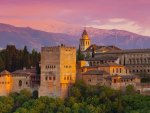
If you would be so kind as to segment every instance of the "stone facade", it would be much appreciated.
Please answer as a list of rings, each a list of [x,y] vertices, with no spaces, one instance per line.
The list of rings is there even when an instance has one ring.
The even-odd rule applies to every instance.
[[[80,64],[77,69],[78,70],[79,78],[83,79],[87,85],[94,85],[98,84],[105,85],[111,87],[115,89],[120,89],[124,88],[128,85],[131,84],[135,86],[140,83],[140,78],[137,76],[136,75],[140,73],[138,72],[143,72],[147,73],[150,72],[149,67],[150,61],[149,55],[150,49],[146,49],[130,50],[123,50],[115,46],[98,46],[94,44],[91,45],[87,45],[89,46],[81,50],[81,52],[86,56],[84,60],[77,64]],[[88,33],[84,31],[83,34],[87,34]],[[81,38],[80,40],[80,48],[81,46]],[[81,62],[84,62],[84,64],[83,66]]]
[[[29,69],[25,70],[17,70],[11,73],[6,70],[2,71],[0,74],[0,96],[6,96],[10,94],[8,93],[14,92],[18,92],[19,94],[20,90],[26,89],[32,92],[32,91],[37,90],[38,90],[39,82],[38,84],[34,84],[33,83],[32,77],[36,78],[36,80],[38,83],[39,76],[37,76],[35,71],[37,70],[34,69]],[[35,80],[34,81],[35,83]]]
[[[105,64],[93,67],[91,67],[85,66],[87,67],[82,67],[83,71],[84,70],[82,74],[82,78],[87,85],[103,85],[119,90],[117,89],[123,90],[127,87],[125,86],[132,85],[136,87],[140,84],[140,80],[139,76],[134,75],[130,74],[128,69],[125,67],[121,65],[113,63],[109,64],[107,63]],[[140,89],[135,89],[138,90]]]
[[[118,64],[120,64],[126,66],[128,68],[129,68],[130,73],[136,74],[140,74],[140,75],[144,74],[148,74],[149,76],[150,72],[150,49],[132,49],[134,50],[130,49],[132,50],[122,50],[117,52],[111,51],[113,52],[99,53],[95,53],[95,58],[106,57],[110,56],[113,57],[118,57],[118,59],[116,60]]]
[[[1,72],[0,75],[0,96],[5,96],[9,95],[9,94],[12,90],[12,86],[13,82],[12,75],[6,70],[5,70]]]
[[[137,85],[141,83],[141,79],[137,76],[133,75],[129,75],[123,76],[118,75],[116,76],[109,76],[105,77],[105,85],[110,87],[114,89],[126,90],[124,89],[129,85],[131,85],[135,87],[135,90],[139,90],[137,87]]]
[[[36,74],[36,70],[35,68],[31,69],[27,69],[25,68],[22,70],[17,70],[13,72],[12,71],[13,83],[12,87],[12,92],[20,92],[20,90],[25,89],[26,89],[32,92],[32,91],[37,90],[38,90],[38,88],[40,84],[39,85],[40,77]]]
[[[101,85],[104,85],[105,83],[105,79],[104,78],[105,76],[109,76],[109,74],[104,71],[99,70],[95,69],[91,70],[89,70],[84,73],[83,72],[83,77],[82,77],[84,82],[88,85],[99,85],[97,84]]]
[[[49,47],[43,47],[41,53],[41,82],[39,92],[39,96],[60,97],[63,98],[67,96],[68,96],[69,87],[75,82],[76,78],[76,48],[74,47],[67,47],[63,45],[59,46]]]

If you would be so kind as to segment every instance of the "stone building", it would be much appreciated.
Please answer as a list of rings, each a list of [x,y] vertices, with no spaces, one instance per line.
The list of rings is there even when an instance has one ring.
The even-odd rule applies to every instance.
[[[0,75],[0,96],[5,96],[9,95],[9,94],[12,90],[12,86],[13,82],[12,75],[6,70],[5,70],[1,72]]]
[[[64,97],[68,96],[70,86],[74,83],[75,83],[76,77],[76,48],[74,47],[68,47],[64,45],[60,45],[62,46],[46,47],[42,47],[41,56],[41,82],[39,92],[39,96],[43,96],[58,97],[64,98]]]
[[[95,66],[106,63],[112,62],[123,65],[129,69],[130,73],[142,75],[146,75],[144,74],[150,75],[150,49],[134,49],[124,50],[119,48],[115,46],[101,46],[93,44],[91,46],[89,42],[88,45],[85,46],[86,43],[82,44],[81,42],[86,41],[83,36],[87,37],[85,38],[89,40],[90,40],[87,34],[87,32],[88,31],[84,30],[82,36],[81,40],[80,38],[80,48],[81,46],[85,49],[81,49],[81,52],[86,56],[85,61],[88,61],[88,64],[91,66]],[[87,57],[88,55],[88,59]],[[83,35],[84,34],[86,35]]]
[[[39,85],[40,75],[39,77],[36,73],[35,67],[34,69],[29,69],[17,70],[11,73],[6,70],[2,71],[0,74],[0,96],[6,96],[10,94],[8,93],[15,92],[20,92],[20,90],[26,89],[32,92],[35,90],[38,90],[38,88],[40,84]]]
[[[95,85],[99,84],[100,85],[104,85],[110,87],[114,89],[119,89],[123,90],[125,89],[127,85],[132,85],[136,87],[136,86],[140,84],[140,77],[135,75],[131,74],[127,68],[121,65],[114,63],[107,63],[97,66],[88,66],[82,67],[83,72],[82,74],[82,78],[87,85]],[[136,90],[138,90],[137,88]]]
[[[121,75],[123,76],[117,75],[115,76],[109,76],[105,77],[105,85],[114,89],[119,89],[123,90],[129,85],[130,85],[134,86],[135,90],[141,90],[137,87],[141,82],[141,80],[139,76],[131,75],[127,75],[125,76]]]
[[[150,75],[150,49],[129,49],[131,50],[126,50],[114,51],[102,53],[95,53],[95,58],[98,59],[96,58],[107,57],[114,57],[118,58],[116,60],[117,63],[125,66],[128,67],[128,68],[130,72],[130,73],[143,75],[146,74]]]
[[[104,63],[106,64],[102,64],[98,66],[98,70],[101,70],[106,72],[110,74],[108,75],[113,75],[111,76],[116,75],[129,75],[130,73],[128,68],[122,65],[115,63]]]
[[[40,76],[36,74],[36,70],[35,68],[29,69],[24,68],[24,69],[14,71],[13,73],[12,71],[13,83],[12,87],[12,92],[20,92],[20,90],[25,89],[26,89],[32,92],[32,91],[37,90],[38,90],[40,83]]]
[[[82,78],[84,82],[88,85],[99,85],[97,84],[101,85],[104,85],[105,83],[105,79],[104,78],[105,76],[109,76],[109,72],[108,74],[107,72],[95,69],[91,70],[89,70],[82,74],[83,75]]]

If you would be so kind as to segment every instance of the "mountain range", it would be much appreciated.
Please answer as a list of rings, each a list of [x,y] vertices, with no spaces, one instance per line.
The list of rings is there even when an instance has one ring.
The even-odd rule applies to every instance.
[[[29,27],[17,27],[7,24],[0,23],[0,49],[6,47],[7,44],[16,45],[17,48],[22,48],[26,45],[30,51],[33,48],[40,51],[40,48],[43,46],[52,46],[61,44],[70,45],[78,47],[79,43],[79,39],[81,38],[81,33],[82,35],[83,28],[75,28],[77,29],[72,28],[69,32],[59,33],[59,31],[58,29],[58,33],[48,32],[43,31],[34,29]],[[134,48],[132,49],[139,48],[150,48],[150,43],[149,45],[150,40],[150,36],[144,36],[130,32],[122,30],[112,29],[113,30],[100,29],[89,27],[86,28],[86,29],[92,42],[92,44],[103,45],[115,45],[123,49],[129,49]]]

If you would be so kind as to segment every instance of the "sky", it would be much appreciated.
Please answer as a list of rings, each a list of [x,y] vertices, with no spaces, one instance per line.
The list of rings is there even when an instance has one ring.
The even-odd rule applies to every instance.
[[[78,27],[88,26],[103,29],[118,29],[130,31],[136,33],[143,35],[147,35],[150,36],[150,0],[0,0],[0,23],[4,23],[14,25],[16,26],[27,27],[27,26],[35,28],[46,31],[58,31],[58,33],[61,28],[62,29],[66,30],[71,28]]]

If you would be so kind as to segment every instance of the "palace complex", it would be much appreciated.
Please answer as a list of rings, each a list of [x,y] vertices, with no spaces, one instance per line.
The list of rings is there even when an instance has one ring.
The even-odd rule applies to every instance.
[[[141,85],[141,78],[145,75],[150,75],[150,49],[136,49],[124,50],[115,46],[102,46],[91,44],[91,41],[86,30],[84,30],[80,40],[79,49],[79,53],[85,56],[82,60],[76,62],[76,47],[66,46],[62,44],[57,46],[49,47],[42,47],[41,52],[41,65],[40,63],[41,70],[41,74],[39,75],[36,74],[35,68],[27,69],[17,70],[11,73],[5,70],[0,73],[0,96],[8,95],[11,92],[18,92],[23,89],[27,89],[33,92],[33,91],[38,90],[39,96],[59,97],[64,98],[68,96],[70,87],[78,80],[81,79],[88,85],[103,85],[119,90],[124,90],[129,85],[134,85],[135,89],[142,93],[146,91]]]

